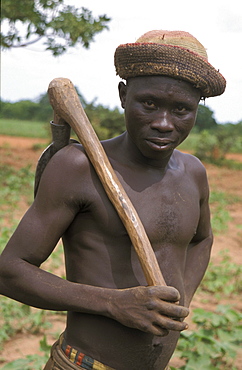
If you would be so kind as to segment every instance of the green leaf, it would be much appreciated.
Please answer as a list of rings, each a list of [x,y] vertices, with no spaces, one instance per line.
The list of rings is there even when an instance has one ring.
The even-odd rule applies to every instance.
[[[32,355],[28,355],[23,359],[18,359],[11,362],[5,365],[2,369],[3,370],[42,370],[48,359],[48,357],[46,356]]]
[[[11,362],[3,366],[2,370],[32,370],[34,369],[30,367],[29,361],[26,357],[25,359],[19,359]]]
[[[210,355],[204,354],[201,356],[193,356],[189,359],[187,363],[186,362],[185,370],[213,370],[215,369],[211,364],[211,362],[209,356]]]
[[[51,348],[50,344],[49,346],[46,339],[46,335],[45,334],[42,340],[40,340],[40,347],[41,351],[45,352],[49,352]]]

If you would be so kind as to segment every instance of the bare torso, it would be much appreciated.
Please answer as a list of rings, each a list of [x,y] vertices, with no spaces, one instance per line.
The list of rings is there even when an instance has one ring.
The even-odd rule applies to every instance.
[[[177,288],[181,295],[180,303],[184,304],[184,287],[183,280],[187,247],[196,232],[200,213],[199,208],[200,194],[192,174],[185,176],[186,168],[186,161],[180,159],[183,154],[176,151],[166,171],[154,170],[129,166],[118,163],[112,155],[110,160],[120,180],[138,213],[153,247],[167,285]],[[85,187],[80,188],[83,209],[75,218],[63,237],[66,259],[67,279],[78,283],[109,288],[123,289],[140,285],[147,285],[138,260],[126,231],[115,210],[105,193],[101,184],[91,165],[86,172]],[[178,337],[176,332],[171,331],[168,336],[161,338],[150,335],[135,329],[125,327],[114,320],[102,316],[69,312],[65,336],[68,344],[78,348],[84,353],[110,366],[115,367],[117,363],[122,365],[117,369],[162,369],[168,362],[174,350]]]

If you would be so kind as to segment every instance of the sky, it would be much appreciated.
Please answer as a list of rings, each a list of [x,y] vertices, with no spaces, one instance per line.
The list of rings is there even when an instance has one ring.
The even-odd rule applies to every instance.
[[[110,17],[109,30],[106,30],[95,36],[95,41],[88,50],[78,47],[70,49],[67,53],[59,57],[53,57],[50,52],[44,50],[40,42],[24,48],[18,48],[2,51],[1,56],[1,98],[5,101],[16,101],[24,99],[35,99],[47,91],[49,83],[56,77],[62,77],[69,78],[88,102],[94,101],[110,108],[120,107],[117,85],[121,79],[116,75],[113,60],[115,50],[117,46],[124,43],[135,42],[138,37],[150,30],[180,30],[189,32],[199,40],[207,50],[209,62],[220,71],[227,81],[226,93],[218,97],[207,98],[205,103],[214,113],[215,120],[219,123],[236,122],[242,121],[242,0],[204,0],[200,1],[190,0],[172,0],[168,1],[156,0],[147,1],[125,0],[120,1],[110,0],[64,0],[65,4],[88,8],[96,16],[105,14]]]

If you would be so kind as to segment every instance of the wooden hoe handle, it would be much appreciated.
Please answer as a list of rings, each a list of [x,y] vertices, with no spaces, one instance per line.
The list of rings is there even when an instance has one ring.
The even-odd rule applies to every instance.
[[[128,233],[139,259],[145,276],[147,281],[148,285],[166,285],[165,281],[160,270],[156,257],[142,224],[136,211],[116,175],[94,130],[85,113],[73,84],[69,79],[63,78],[55,78],[49,85],[48,91],[50,102],[55,112],[71,126],[84,148],[91,162],[94,167],[105,190],[110,200],[116,209]]]

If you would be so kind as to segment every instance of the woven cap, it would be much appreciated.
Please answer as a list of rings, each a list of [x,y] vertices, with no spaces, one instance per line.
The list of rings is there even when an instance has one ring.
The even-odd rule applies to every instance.
[[[224,78],[208,61],[206,50],[202,44],[194,37],[189,32],[179,31],[154,30],[146,33],[139,38],[135,43],[122,44],[116,49],[114,58],[116,73],[123,79],[134,77],[152,75],[162,75],[187,81],[200,90],[203,97],[208,97],[220,95],[224,92],[226,86],[226,82]]]

